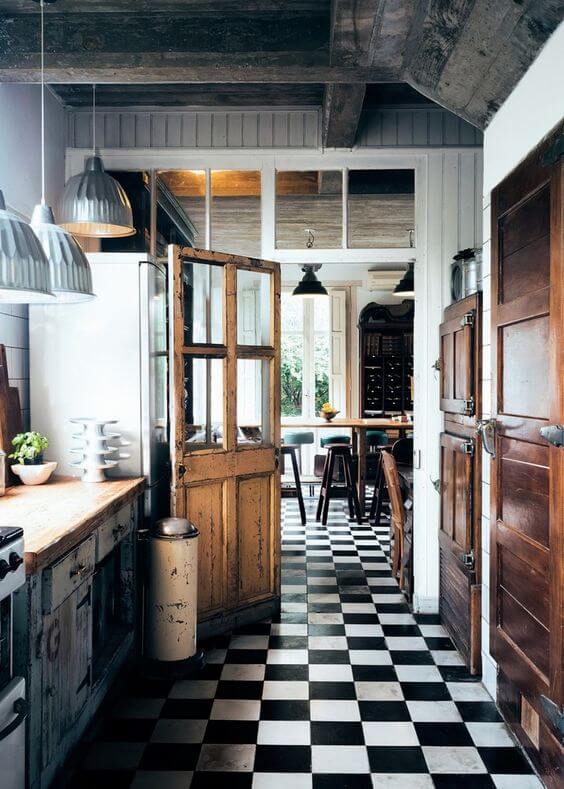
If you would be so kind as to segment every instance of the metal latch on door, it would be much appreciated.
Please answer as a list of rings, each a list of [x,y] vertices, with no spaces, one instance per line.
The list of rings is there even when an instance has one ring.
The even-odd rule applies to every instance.
[[[461,555],[462,563],[469,569],[473,569],[475,562],[474,550],[472,549],[469,553],[465,553]]]
[[[564,446],[564,425],[550,425],[540,429],[540,435],[550,443],[557,447],[561,447]]]

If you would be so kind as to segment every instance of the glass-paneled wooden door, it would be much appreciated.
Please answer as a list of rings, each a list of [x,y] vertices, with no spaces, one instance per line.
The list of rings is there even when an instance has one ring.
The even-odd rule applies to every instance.
[[[279,465],[280,427],[280,273],[278,264],[256,259],[173,246],[169,253],[170,341],[174,356],[171,371],[172,512],[193,522],[200,531],[198,606],[201,633],[217,632],[237,623],[269,615],[279,607],[280,496]]]

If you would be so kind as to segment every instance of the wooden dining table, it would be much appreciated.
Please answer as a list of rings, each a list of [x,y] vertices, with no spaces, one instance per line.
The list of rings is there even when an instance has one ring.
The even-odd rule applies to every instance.
[[[281,429],[329,429],[336,433],[340,430],[352,430],[352,452],[358,455],[358,490],[361,507],[364,508],[365,502],[366,476],[366,430],[398,431],[399,436],[403,437],[407,431],[413,430],[413,421],[399,421],[389,418],[345,418],[336,418],[329,421],[321,418],[306,420],[282,420]]]

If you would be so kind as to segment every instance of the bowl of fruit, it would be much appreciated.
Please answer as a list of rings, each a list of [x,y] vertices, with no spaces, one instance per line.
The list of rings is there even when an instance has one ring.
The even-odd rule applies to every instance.
[[[321,417],[330,422],[340,411],[336,409],[329,403],[324,403],[321,408],[319,414]]]

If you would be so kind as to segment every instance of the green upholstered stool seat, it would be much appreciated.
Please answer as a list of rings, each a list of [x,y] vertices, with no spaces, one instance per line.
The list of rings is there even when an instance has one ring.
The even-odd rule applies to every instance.
[[[366,431],[366,442],[368,446],[384,446],[388,444],[388,438],[387,433],[383,430],[372,429]]]
[[[296,431],[294,432],[288,431],[284,433],[283,439],[283,443],[287,445],[305,445],[314,444],[314,434],[310,431]]]
[[[350,444],[351,440],[350,436],[341,434],[332,434],[327,436],[321,437],[320,442],[321,447],[327,447],[331,445],[338,444]]]

